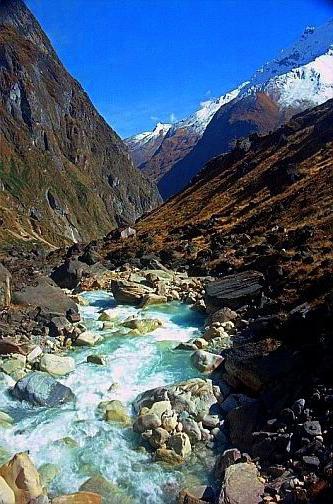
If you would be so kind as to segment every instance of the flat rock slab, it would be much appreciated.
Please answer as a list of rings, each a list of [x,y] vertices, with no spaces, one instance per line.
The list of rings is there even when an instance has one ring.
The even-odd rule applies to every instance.
[[[212,282],[206,284],[205,289],[205,293],[206,303],[212,311],[225,307],[237,309],[256,300],[260,299],[263,290],[264,278],[262,273],[255,271],[248,271],[226,276],[220,280]]]
[[[221,492],[219,499],[219,504],[258,504],[262,502],[261,496],[264,492],[264,484],[259,479],[259,474],[256,465],[252,463],[240,463],[229,466],[226,470]]]
[[[40,372],[34,372],[29,374],[25,377],[18,381],[12,391],[12,395],[16,398],[23,401],[24,400],[33,405],[51,407],[72,401],[75,397],[71,389],[65,386],[46,373]]]
[[[65,314],[71,309],[77,312],[78,308],[75,302],[62,291],[53,281],[46,277],[40,277],[36,285],[28,286],[21,290],[13,293],[13,302],[21,305],[41,308],[42,312],[46,314]]]

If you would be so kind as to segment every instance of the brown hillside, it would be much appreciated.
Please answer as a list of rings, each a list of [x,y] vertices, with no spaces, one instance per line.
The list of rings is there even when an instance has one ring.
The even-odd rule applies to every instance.
[[[290,122],[273,133],[263,137],[252,135],[250,145],[240,146],[230,153],[216,158],[209,162],[190,187],[170,200],[136,224],[137,236],[124,241],[114,240],[109,237],[102,251],[112,259],[139,256],[151,252],[158,254],[168,263],[181,266],[189,263],[191,272],[198,274],[223,274],[236,270],[254,267],[273,279],[277,289],[278,298],[285,303],[294,304],[324,293],[333,285],[332,276],[333,255],[332,250],[333,226],[333,101],[294,117]]]

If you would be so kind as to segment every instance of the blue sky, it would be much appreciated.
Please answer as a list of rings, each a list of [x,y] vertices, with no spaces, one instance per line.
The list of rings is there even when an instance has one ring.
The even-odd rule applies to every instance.
[[[194,111],[200,102],[210,97],[216,97],[233,88],[246,79],[260,66],[300,36],[306,26],[322,24],[333,17],[333,4],[327,0],[54,0],[27,0],[28,5],[41,23],[65,65],[72,75],[80,81],[99,111],[121,136],[125,137],[152,128],[157,121],[167,122],[185,117]]]

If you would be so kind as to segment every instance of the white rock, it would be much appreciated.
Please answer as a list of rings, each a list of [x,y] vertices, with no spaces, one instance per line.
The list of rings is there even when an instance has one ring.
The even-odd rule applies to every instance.
[[[66,357],[53,354],[44,354],[40,362],[40,370],[47,372],[52,375],[63,376],[72,372],[75,370],[75,360],[71,357]]]
[[[27,356],[27,362],[32,363],[37,360],[37,359],[43,352],[40,346],[36,346]]]
[[[82,333],[81,333],[75,341],[75,345],[80,346],[93,346],[99,342],[102,338],[98,335],[90,331],[86,331]]]

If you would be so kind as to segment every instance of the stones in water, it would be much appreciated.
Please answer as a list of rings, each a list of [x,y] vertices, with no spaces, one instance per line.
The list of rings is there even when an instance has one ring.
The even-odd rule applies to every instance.
[[[135,422],[133,426],[134,431],[138,433],[143,433],[146,431],[151,430],[157,428],[161,426],[161,419],[155,414],[146,414],[144,415],[140,415]]]
[[[232,465],[226,469],[222,488],[219,499],[219,504],[258,504],[262,502],[262,495],[264,492],[264,484],[259,479],[259,475],[258,470],[255,464],[246,462],[242,463],[239,463]]]
[[[198,350],[191,355],[191,361],[194,367],[195,367],[200,371],[204,373],[208,373],[212,372],[220,366],[225,359],[220,355],[215,354],[202,350]]]
[[[161,448],[166,448],[170,435],[166,430],[161,427],[160,427],[158,428],[157,428],[152,431],[152,435],[148,437],[148,440],[152,447],[156,449]]]
[[[167,297],[165,296],[152,293],[151,293],[144,295],[142,299],[139,307],[141,308],[145,308],[152,305],[156,305],[163,304],[167,303]]]
[[[183,431],[187,434],[191,442],[194,443],[200,441],[202,436],[201,431],[199,427],[197,422],[193,419],[189,417],[181,418],[181,422],[183,427]]]
[[[58,382],[52,377],[46,373],[37,371],[29,374],[16,383],[12,391],[12,395],[16,398],[22,401],[26,401],[33,405],[51,407],[72,401],[76,398],[70,388]]]
[[[0,467],[0,477],[6,482],[7,486],[11,489],[15,496],[14,503],[27,503],[32,501],[32,500],[41,496],[43,492],[40,480],[40,477],[38,472],[27,453],[18,453],[7,463]],[[7,488],[8,495],[12,497],[12,495]]]
[[[131,334],[144,335],[152,332],[162,326],[162,322],[157,319],[141,319],[133,318],[135,319],[130,319],[123,322],[121,326],[128,328],[132,330]]]
[[[130,418],[124,405],[118,400],[112,400],[107,403],[105,409],[105,417],[106,421],[119,423],[125,426],[129,425],[131,423]]]
[[[106,364],[106,360],[105,356],[100,355],[96,354],[92,354],[92,355],[87,356],[87,362],[90,363],[97,365],[104,365]]]
[[[180,455],[176,454],[174,450],[165,448],[160,448],[156,450],[155,455],[156,460],[160,461],[172,466],[179,465],[184,463],[184,460]]]
[[[52,481],[60,474],[60,470],[58,466],[54,464],[48,463],[46,463],[41,466],[40,466],[38,470],[40,477],[41,484],[44,489],[47,490]]]
[[[55,376],[63,376],[69,374],[75,370],[75,360],[71,357],[60,356],[55,354],[44,354],[40,361],[40,370],[48,373]]]
[[[151,407],[155,402],[163,400],[169,400],[173,409],[177,414],[186,411],[196,420],[200,421],[205,415],[210,413],[211,408],[218,403],[211,379],[194,378],[192,379],[164,387],[159,387],[155,389],[149,390],[139,395],[134,402],[134,407],[136,411],[140,411],[144,406]]]
[[[85,331],[82,333],[76,338],[75,343],[76,346],[93,346],[95,345],[103,339],[100,335],[96,334],[91,331]]]

